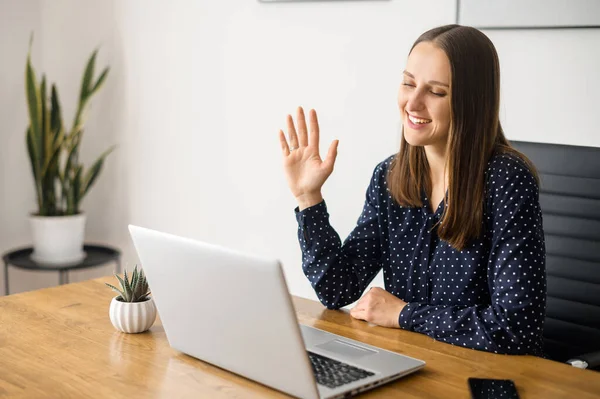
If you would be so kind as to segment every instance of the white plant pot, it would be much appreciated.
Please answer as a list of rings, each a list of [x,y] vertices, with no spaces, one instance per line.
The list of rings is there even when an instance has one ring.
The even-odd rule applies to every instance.
[[[148,330],[154,323],[157,315],[155,303],[152,298],[142,302],[137,302],[131,303],[119,301],[114,297],[111,302],[109,312],[110,319],[114,327],[118,330],[127,333],[140,333]]]
[[[31,215],[30,219],[33,241],[33,252],[31,255],[31,259],[41,264],[53,265],[58,264],[65,265],[80,262],[86,255],[83,250],[86,216],[85,214],[81,213],[76,215],[62,216],[41,216]]]

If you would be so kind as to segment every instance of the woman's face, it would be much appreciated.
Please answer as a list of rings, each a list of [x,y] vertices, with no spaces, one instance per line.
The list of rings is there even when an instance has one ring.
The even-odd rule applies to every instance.
[[[414,47],[408,58],[406,69],[403,74],[398,96],[398,103],[403,123],[405,140],[412,146],[446,146],[451,116],[450,93],[451,75],[450,64],[445,52],[429,42],[422,42]]]

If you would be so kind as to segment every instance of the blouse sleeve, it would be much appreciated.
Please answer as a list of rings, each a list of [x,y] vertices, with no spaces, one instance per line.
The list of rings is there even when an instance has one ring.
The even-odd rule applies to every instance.
[[[381,163],[377,166],[368,187],[362,212],[354,229],[342,244],[339,236],[330,223],[325,201],[301,211],[295,210],[298,223],[298,238],[302,252],[303,270],[321,302],[329,309],[338,309],[357,300],[382,267],[381,258],[381,226],[379,220],[379,207],[378,192],[383,188],[384,168]]]

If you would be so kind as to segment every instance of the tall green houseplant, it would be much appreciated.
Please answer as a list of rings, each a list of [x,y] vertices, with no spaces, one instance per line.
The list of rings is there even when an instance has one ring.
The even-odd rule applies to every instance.
[[[82,80],[77,109],[71,129],[67,131],[63,122],[58,94],[55,84],[52,84],[50,96],[48,98],[46,78],[44,73],[39,84],[31,62],[31,39],[27,60],[25,78],[26,96],[28,105],[29,123],[26,134],[27,146],[35,183],[38,209],[37,216],[63,216],[79,214],[81,202],[99,175],[105,159],[115,146],[108,149],[86,170],[79,160],[79,151],[84,129],[86,107],[92,97],[102,86],[109,72],[108,66],[101,72],[97,80],[94,80],[95,65],[97,50],[93,52],[87,63]]]

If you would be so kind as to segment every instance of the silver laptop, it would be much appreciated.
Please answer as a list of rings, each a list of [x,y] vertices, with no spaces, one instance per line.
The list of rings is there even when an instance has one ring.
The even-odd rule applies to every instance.
[[[129,229],[142,266],[145,272],[169,343],[174,349],[278,390],[300,398],[339,398],[365,391],[418,370],[424,366],[425,362],[304,325],[299,325],[286,284],[281,264],[278,260],[262,258],[214,245],[130,225]]]

